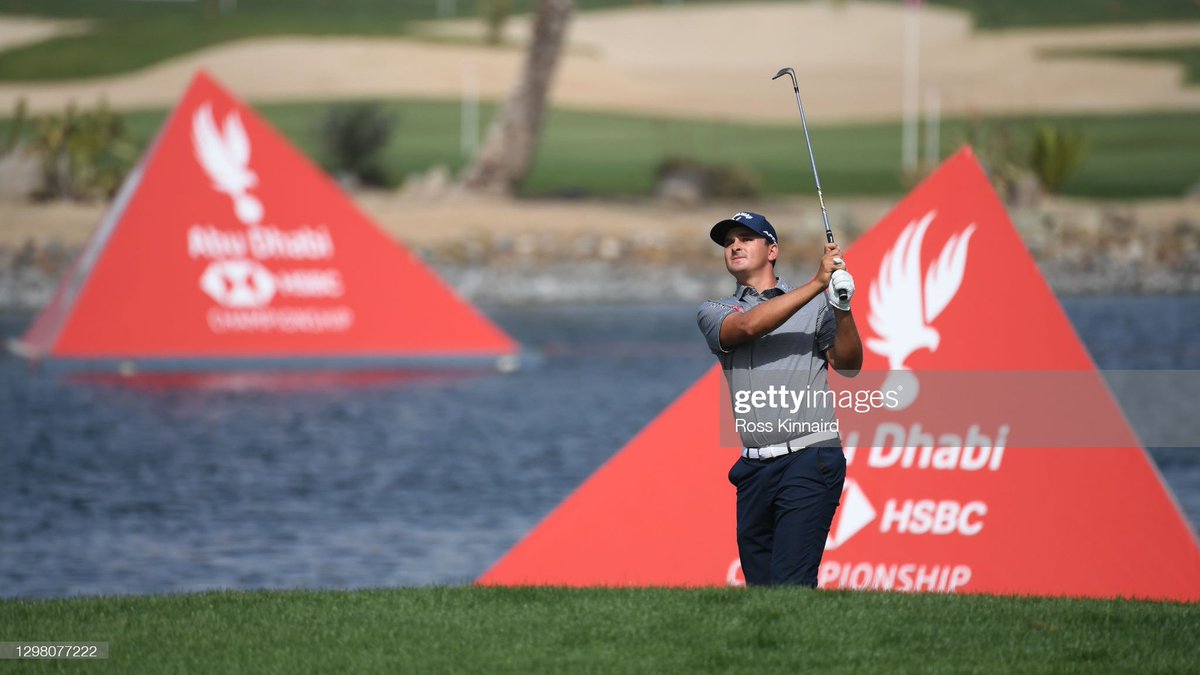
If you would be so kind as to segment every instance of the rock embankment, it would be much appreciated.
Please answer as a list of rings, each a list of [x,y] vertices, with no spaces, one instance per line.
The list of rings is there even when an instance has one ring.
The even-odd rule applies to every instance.
[[[356,202],[393,236],[434,267],[464,297],[483,304],[543,302],[689,302],[726,292],[728,284],[717,250],[705,236],[710,224],[746,207],[767,213],[778,228],[784,249],[779,271],[793,279],[811,273],[804,252],[819,250],[822,241],[819,209],[809,200],[707,205],[685,209],[655,202],[425,200],[388,193],[356,194]],[[1010,209],[1010,216],[1049,284],[1060,294],[1141,293],[1200,293],[1200,202],[1177,200],[1119,204],[1049,199],[1036,207]],[[47,303],[57,283],[102,215],[104,204],[35,206],[11,203],[0,206],[0,310],[34,310]],[[857,200],[831,208],[830,218],[840,241],[847,245],[879,219],[892,204],[885,200]]]

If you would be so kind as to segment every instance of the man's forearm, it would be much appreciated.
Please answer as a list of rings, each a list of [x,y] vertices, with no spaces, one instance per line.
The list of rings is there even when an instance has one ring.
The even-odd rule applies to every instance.
[[[735,313],[726,318],[721,327],[720,337],[721,345],[727,349],[756,339],[778,328],[801,308],[824,290],[814,280],[806,284],[775,298],[757,305],[744,313]]]
[[[848,375],[855,374],[862,366],[863,356],[862,343],[853,316],[851,312],[834,309],[835,319],[835,337],[834,344],[830,352],[832,359],[831,366],[840,373]]]

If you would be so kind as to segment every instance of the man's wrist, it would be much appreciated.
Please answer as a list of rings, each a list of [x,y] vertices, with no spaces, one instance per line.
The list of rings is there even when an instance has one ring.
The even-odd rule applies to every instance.
[[[811,293],[813,297],[825,291],[828,284],[823,284],[815,277],[814,277],[802,287],[796,290],[805,290]]]

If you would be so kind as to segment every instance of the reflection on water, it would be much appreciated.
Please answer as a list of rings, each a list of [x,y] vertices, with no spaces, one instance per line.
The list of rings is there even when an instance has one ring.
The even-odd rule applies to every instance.
[[[514,374],[419,374],[217,375],[62,378],[33,372],[9,355],[0,359],[0,597],[173,592],[211,588],[358,587],[461,583],[473,580],[713,363],[695,327],[693,306],[556,307],[489,311],[508,332],[541,358]],[[1090,299],[1066,303],[1069,313],[1101,367],[1200,367],[1194,336],[1200,333],[1200,298],[1152,299],[1163,307],[1145,307],[1140,299]],[[1156,451],[1156,459],[1194,521],[1200,516],[1200,465],[1192,451]],[[30,317],[0,317],[0,333],[18,335]]]

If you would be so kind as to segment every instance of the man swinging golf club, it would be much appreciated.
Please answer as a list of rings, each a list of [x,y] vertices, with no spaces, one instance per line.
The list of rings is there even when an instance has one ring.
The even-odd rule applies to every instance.
[[[743,211],[712,226],[709,237],[724,248],[725,267],[737,282],[734,295],[701,304],[696,320],[711,350],[721,362],[733,403],[734,423],[744,449],[727,477],[737,489],[737,539],[742,569],[747,585],[791,584],[815,587],[827,535],[842,492],[846,467],[832,398],[820,395],[828,392],[827,368],[852,376],[862,367],[862,345],[850,308],[855,286],[830,232],[822,198],[827,240],[813,278],[794,288],[774,274],[780,248],[776,231],[763,215]]]
[[[724,248],[725,267],[737,282],[734,295],[701,304],[697,320],[711,350],[721,362],[734,403],[735,424],[743,445],[742,456],[729,471],[729,480],[737,489],[737,539],[743,574],[748,585],[795,584],[815,587],[827,534],[841,495],[846,467],[832,402],[810,394],[827,391],[827,368],[853,376],[862,365],[862,346],[849,306],[855,289],[836,243],[826,243],[813,279],[795,288],[773,274],[780,247],[773,226],[760,214],[743,212],[714,225],[709,236]],[[795,398],[771,397],[769,393],[805,394],[806,403],[796,406]],[[775,405],[753,406],[751,402],[776,398]]]

